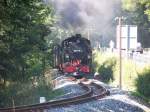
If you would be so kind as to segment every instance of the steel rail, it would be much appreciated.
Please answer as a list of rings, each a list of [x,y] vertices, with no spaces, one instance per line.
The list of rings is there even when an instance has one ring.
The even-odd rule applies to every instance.
[[[109,95],[109,91],[105,88],[102,86],[95,83],[92,83],[88,85],[82,84],[84,83],[79,83],[80,86],[85,90],[87,91],[83,94],[69,98],[58,100],[48,102],[44,103],[31,105],[27,106],[23,106],[12,108],[8,108],[0,109],[0,112],[43,112],[43,110],[52,108],[53,107],[64,106],[72,104],[84,103],[85,102],[97,99],[102,98],[107,95]],[[89,86],[93,86],[97,89],[96,92],[97,92],[96,95],[94,94],[93,89]]]
[[[72,102],[76,100],[77,99],[86,98],[84,97],[91,96],[93,92],[92,89],[85,85],[81,83],[79,83],[80,86],[85,90],[87,91],[83,94],[69,98],[67,98],[59,100],[50,101],[45,103],[36,104],[30,105],[20,106],[13,108],[14,107],[6,108],[0,108],[0,112],[27,112],[31,110],[39,110],[48,108],[53,107],[59,105],[57,106],[65,104],[69,103],[68,104],[72,101]]]

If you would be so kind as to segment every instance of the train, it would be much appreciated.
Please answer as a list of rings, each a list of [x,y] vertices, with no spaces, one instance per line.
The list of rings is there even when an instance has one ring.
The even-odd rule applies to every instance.
[[[77,34],[70,37],[69,37],[61,42],[61,44],[57,45],[54,46],[53,51],[53,57],[54,63],[53,61],[54,68],[56,68],[64,74],[67,74],[72,75],[79,78],[79,77],[83,77],[83,76],[91,74],[92,70],[92,51],[91,44],[90,40],[87,39],[81,36],[81,34]]]

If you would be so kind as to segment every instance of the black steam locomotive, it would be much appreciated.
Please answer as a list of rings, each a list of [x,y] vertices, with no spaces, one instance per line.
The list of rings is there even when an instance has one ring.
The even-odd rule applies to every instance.
[[[54,47],[53,51],[54,63],[54,67],[58,68],[58,69],[64,73],[76,75],[83,74],[90,74],[91,72],[92,54],[92,50],[90,41],[87,39],[80,36],[82,35],[78,34],[75,34],[77,35],[68,38],[62,41],[61,45],[58,45]]]

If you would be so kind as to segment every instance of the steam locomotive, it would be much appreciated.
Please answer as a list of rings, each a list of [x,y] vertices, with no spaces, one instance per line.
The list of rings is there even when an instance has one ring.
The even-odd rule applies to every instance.
[[[66,74],[73,74],[71,75],[75,76],[79,77],[84,75],[89,74],[91,73],[92,55],[92,50],[90,41],[87,39],[82,37],[81,34],[75,34],[77,35],[68,38],[62,41],[61,45],[58,45],[54,47],[53,51],[54,63],[54,67],[59,69],[61,71]]]

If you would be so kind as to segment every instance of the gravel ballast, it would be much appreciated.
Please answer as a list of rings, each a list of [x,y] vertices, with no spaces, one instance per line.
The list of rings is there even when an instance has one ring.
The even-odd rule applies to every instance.
[[[121,90],[117,88],[111,87],[101,82],[96,80],[91,80],[94,82],[102,85],[110,91],[110,96],[107,96],[101,99],[96,100],[74,105],[69,105],[62,107],[51,108],[46,112],[150,112],[150,108],[138,102],[132,98],[131,100],[129,93],[125,91]],[[81,94],[84,92],[82,88],[79,86],[78,86],[76,82],[73,82],[66,80],[66,77],[60,77],[62,78],[57,78],[59,79],[57,84],[55,87],[55,89],[60,88],[64,90],[65,94],[64,96],[60,96],[57,98],[55,99],[68,98],[77,95]]]

